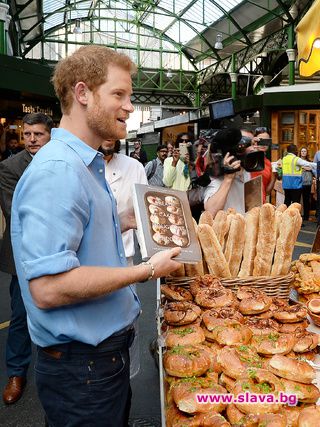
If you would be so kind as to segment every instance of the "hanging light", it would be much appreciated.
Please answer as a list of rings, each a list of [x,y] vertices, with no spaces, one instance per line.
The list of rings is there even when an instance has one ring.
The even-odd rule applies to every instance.
[[[75,26],[73,30],[73,33],[76,34],[82,34],[81,21],[81,19],[80,18],[76,18],[75,21]]]
[[[217,33],[216,37],[216,41],[214,47],[215,49],[219,50],[223,49],[222,39],[223,37],[221,33]]]
[[[172,70],[170,69],[168,69],[166,73],[166,77],[171,78],[172,78],[173,74],[172,75]]]

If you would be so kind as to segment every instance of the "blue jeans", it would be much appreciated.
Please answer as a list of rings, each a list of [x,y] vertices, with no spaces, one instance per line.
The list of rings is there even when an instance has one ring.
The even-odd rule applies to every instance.
[[[132,330],[123,334],[111,337],[96,347],[77,342],[49,347],[55,354],[48,354],[48,349],[38,347],[37,361],[35,366],[36,376],[36,382],[39,398],[46,414],[48,427],[127,427],[128,423],[131,401],[129,348],[133,340],[134,334]]]
[[[8,376],[21,376],[26,377],[27,373],[27,370],[31,360],[31,341],[27,325],[27,317],[25,307],[22,298],[19,284],[17,276],[13,274],[10,285],[11,309],[12,313],[9,327],[6,348],[6,358],[7,372]]]

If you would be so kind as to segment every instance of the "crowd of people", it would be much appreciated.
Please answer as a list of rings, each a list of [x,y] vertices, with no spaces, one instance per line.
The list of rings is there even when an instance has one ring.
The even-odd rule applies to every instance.
[[[194,136],[188,132],[178,134],[175,143],[160,144],[156,150],[156,157],[149,162],[140,140],[135,141],[130,157],[120,153],[120,140],[126,136],[126,121],[133,109],[130,99],[132,92],[131,76],[136,67],[128,57],[105,47],[89,45],[81,48],[57,64],[52,81],[63,112],[59,128],[54,128],[51,118],[41,113],[27,114],[23,119],[24,149],[14,134],[7,138],[0,165],[0,203],[6,222],[0,257],[0,269],[11,275],[10,291],[12,314],[7,338],[6,359],[8,380],[2,397],[6,404],[14,404],[22,396],[26,383],[26,376],[31,357],[31,341],[37,346],[35,375],[39,398],[44,409],[48,427],[64,427],[66,418],[71,425],[86,425],[105,426],[108,418],[110,426],[127,426],[131,399],[130,378],[139,371],[137,321],[140,311],[140,303],[136,290],[138,283],[168,275],[181,266],[174,258],[180,254],[179,247],[162,251],[138,265],[133,264],[135,223],[131,190],[134,183],[148,184],[187,192],[200,186],[203,190],[201,204],[194,209],[194,216],[206,209],[215,215],[218,210],[232,207],[243,213],[241,196],[244,183],[260,175],[262,183],[262,202],[266,201],[277,178],[282,177],[286,205],[299,200],[303,194],[304,220],[309,218],[311,185],[317,164],[309,160],[306,148],[301,149],[299,158],[296,145],[289,145],[282,161],[282,173],[273,167],[268,157],[270,134],[266,128],[248,129],[226,129],[221,137],[243,143],[245,153],[263,153],[264,167],[260,170],[248,172],[239,158],[229,151],[223,152],[222,165],[229,172],[215,176],[212,145],[205,137],[194,141]]]

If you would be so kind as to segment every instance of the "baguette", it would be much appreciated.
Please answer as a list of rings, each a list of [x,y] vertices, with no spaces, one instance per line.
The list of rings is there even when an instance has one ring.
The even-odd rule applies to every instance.
[[[199,221],[199,225],[202,224],[207,224],[211,226],[212,228],[213,224],[213,217],[211,213],[212,212],[207,211],[203,211],[200,216]]]
[[[234,214],[231,220],[226,247],[224,253],[226,260],[229,265],[230,272],[232,277],[236,277],[239,271],[242,258],[245,240],[245,220],[241,214]]]
[[[258,230],[260,207],[255,207],[246,213],[245,220],[245,231],[246,229],[245,237],[245,241],[243,253],[243,259],[241,265],[240,271],[238,275],[240,277],[244,277],[251,276],[253,272],[254,260],[256,253],[256,247],[258,236]]]
[[[277,238],[273,267],[272,265],[271,276],[283,275],[288,274],[290,267],[294,245],[296,241],[297,233],[297,228],[301,229],[300,228],[302,219],[299,211],[295,208],[288,209],[282,214],[281,226],[278,240]]]
[[[274,206],[268,203],[266,203],[260,208],[259,219],[258,240],[257,238],[256,255],[254,261],[253,276],[266,276],[270,275],[272,263],[272,261],[276,243],[276,233],[275,210]]]
[[[184,264],[185,274],[188,277],[192,277],[200,275],[200,276],[204,275],[204,270],[203,259],[197,263],[189,264]],[[195,228],[196,236],[198,235],[198,225],[195,219],[193,218],[192,217],[194,228]]]
[[[223,248],[226,234],[227,234],[228,230],[227,214],[224,210],[219,210],[216,215],[213,221],[213,225],[212,226],[219,241],[222,248]]]
[[[298,209],[299,213],[301,213],[302,207],[303,206],[299,203],[295,202],[291,204],[287,209]]]
[[[199,239],[208,268],[210,274],[218,277],[225,278],[230,278],[231,276],[230,270],[223,253],[221,246],[215,233],[212,227],[207,224],[202,224],[198,226],[198,235]]]

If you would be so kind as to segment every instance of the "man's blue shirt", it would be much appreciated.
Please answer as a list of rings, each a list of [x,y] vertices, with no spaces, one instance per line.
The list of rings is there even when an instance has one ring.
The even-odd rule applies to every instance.
[[[42,347],[76,340],[95,345],[133,322],[140,312],[140,303],[133,289],[129,286],[94,300],[45,310],[36,307],[31,296],[28,282],[34,278],[61,273],[80,266],[106,266],[113,267],[126,266],[126,262],[115,200],[105,179],[103,155],[60,127],[52,130],[52,139],[37,154],[17,184],[12,204],[11,235],[16,267],[23,298],[27,311],[30,334],[33,342]]]

